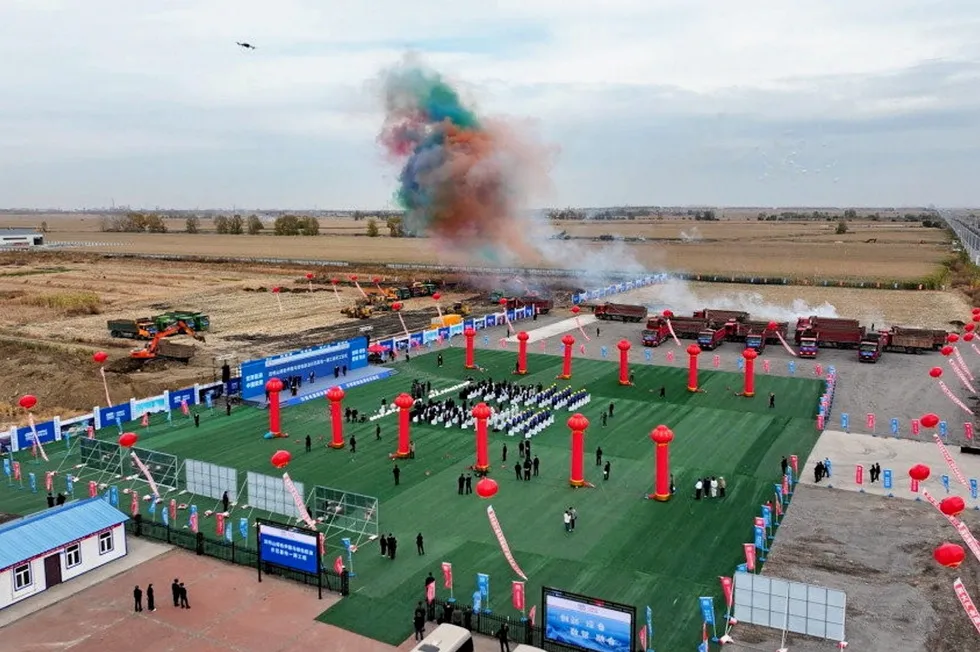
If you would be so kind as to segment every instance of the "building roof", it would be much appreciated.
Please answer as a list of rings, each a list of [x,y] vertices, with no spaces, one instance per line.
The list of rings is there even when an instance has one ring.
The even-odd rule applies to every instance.
[[[0,236],[5,236],[16,235],[20,236],[37,235],[42,235],[44,234],[34,229],[18,228],[0,228]]]
[[[0,525],[0,571],[7,568],[129,520],[127,516],[111,505],[102,496],[69,502],[62,506],[49,509]]]

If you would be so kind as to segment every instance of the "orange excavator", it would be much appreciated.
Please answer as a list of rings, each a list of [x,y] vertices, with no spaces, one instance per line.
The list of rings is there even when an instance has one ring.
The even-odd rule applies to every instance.
[[[166,338],[179,333],[187,334],[194,339],[204,343],[205,337],[197,333],[183,321],[179,321],[169,327],[157,333],[145,347],[131,351],[131,358],[139,360],[147,360],[159,358],[167,358],[186,362],[194,356],[194,346],[186,345],[168,342]]]

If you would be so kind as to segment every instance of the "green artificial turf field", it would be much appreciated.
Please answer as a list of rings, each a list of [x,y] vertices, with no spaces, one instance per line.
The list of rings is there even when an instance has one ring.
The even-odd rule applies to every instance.
[[[171,425],[155,421],[148,430],[129,424],[140,436],[140,447],[237,468],[241,485],[248,470],[278,476],[268,461],[275,449],[286,448],[294,454],[288,472],[310,492],[315,483],[378,497],[382,531],[394,533],[400,543],[397,560],[382,559],[377,543],[364,542],[355,556],[351,595],[323,614],[319,619],[394,645],[411,635],[411,608],[423,595],[423,580],[429,571],[439,579],[439,597],[445,598],[439,566],[444,560],[453,563],[456,598],[466,604],[475,588],[475,573],[488,573],[491,578],[490,604],[495,613],[520,616],[510,605],[510,581],[517,579],[505,560],[490,529],[485,507],[492,503],[517,561],[527,575],[527,605],[538,604],[542,584],[637,606],[640,619],[646,605],[653,607],[656,648],[673,650],[695,645],[701,630],[697,596],[714,594],[719,611],[724,610],[718,579],[744,560],[741,543],[751,541],[753,518],[773,492],[782,455],[796,454],[805,459],[818,437],[812,419],[823,382],[757,374],[756,398],[735,397],[743,382],[739,373],[701,371],[702,394],[686,392],[687,369],[634,364],[636,387],[620,387],[616,363],[576,359],[571,381],[554,381],[562,363],[559,357],[529,354],[529,374],[517,382],[588,389],[593,401],[579,410],[592,421],[586,435],[586,476],[595,489],[569,488],[569,412],[559,411],[555,424],[534,437],[533,453],[541,459],[541,475],[530,482],[517,482],[513,470],[518,442],[502,433],[491,433],[490,459],[501,489],[491,501],[457,494],[457,477],[475,459],[473,431],[413,424],[417,459],[400,461],[401,485],[395,488],[388,454],[395,451],[397,416],[384,416],[382,442],[375,441],[374,423],[345,426],[358,437],[357,454],[324,448],[330,434],[324,398],[284,410],[282,420],[289,440],[266,441],[267,412],[253,408],[239,408],[230,416],[202,408],[200,429],[184,418]],[[432,354],[394,365],[398,373],[387,379],[349,390],[345,404],[372,414],[385,396],[389,402],[415,379],[432,381],[433,390],[450,386],[474,373],[463,370],[461,349],[444,349],[445,365],[439,369]],[[51,462],[35,465],[21,452],[24,474],[36,472],[41,492],[0,485],[0,512],[27,513],[44,508],[43,472],[73,465],[62,442],[46,445]],[[667,504],[644,499],[653,486],[653,447],[649,432],[661,422],[675,431],[670,457],[678,494]],[[480,350],[476,361],[486,370],[477,376],[513,380],[514,352]],[[729,492],[724,499],[693,501],[693,486],[697,476],[725,476]],[[561,514],[573,505],[579,516],[575,533],[565,533]],[[613,467],[606,483],[593,458],[598,445]],[[217,500],[182,495],[179,501],[197,504],[201,512],[215,507]],[[614,400],[615,415],[603,429],[598,416]],[[417,556],[413,539],[422,531],[427,555]],[[303,452],[302,440],[309,432],[317,443],[312,454]],[[776,409],[767,408],[768,392],[776,393]],[[331,561],[339,552],[334,538],[327,553]],[[501,464],[501,447],[508,443],[508,464]],[[201,530],[213,534],[213,522],[202,520]],[[106,429],[98,436],[113,441],[117,434]],[[75,495],[86,496],[85,475]],[[661,384],[667,387],[666,400],[656,397]],[[232,520],[246,515],[236,508]]]

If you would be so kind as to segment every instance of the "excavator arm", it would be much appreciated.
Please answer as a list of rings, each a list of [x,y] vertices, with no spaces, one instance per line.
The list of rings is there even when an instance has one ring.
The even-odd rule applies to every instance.
[[[157,357],[161,341],[172,335],[180,333],[184,333],[199,341],[205,341],[204,336],[199,335],[183,321],[179,321],[163,330],[158,332],[148,344],[144,348],[135,350],[131,352],[131,357],[135,359],[151,359]]]

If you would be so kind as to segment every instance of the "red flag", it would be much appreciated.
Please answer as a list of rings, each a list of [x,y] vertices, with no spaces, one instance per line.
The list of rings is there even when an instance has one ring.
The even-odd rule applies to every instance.
[[[756,551],[753,543],[745,543],[743,545],[746,562],[747,571],[754,572],[756,568]]]
[[[640,647],[644,650],[648,650],[647,639],[647,628],[644,624],[641,628],[639,633]]]
[[[863,465],[856,465],[855,470],[855,483],[858,485],[863,485],[864,469]]]
[[[225,524],[225,519],[224,514],[220,512],[216,514],[216,533],[218,537],[224,536]]]
[[[799,478],[798,463],[798,455],[791,455],[790,460],[791,466],[793,470],[794,478]]]
[[[88,426],[87,429],[87,438],[90,439],[94,439],[95,437],[95,431],[94,426]]]
[[[131,514],[134,518],[139,512],[139,501],[138,496],[136,491],[131,491]]]
[[[175,499],[171,499],[169,506],[170,516],[171,520],[176,520],[177,516],[177,503]]]
[[[733,604],[733,581],[731,577],[720,576],[720,580],[724,595],[727,607],[730,610]]]
[[[14,480],[21,480],[21,467],[20,462],[14,461],[12,464],[13,468]],[[95,484],[94,482],[90,482],[91,486]]]
[[[89,481],[89,497],[96,497],[98,494],[97,483],[94,481]]]
[[[535,623],[536,611],[536,605],[532,605],[528,613],[529,622],[533,627]]]
[[[708,641],[707,623],[703,621],[702,626],[702,639],[706,650],[707,649]]]
[[[149,413],[147,412],[142,415],[141,424],[144,428],[149,426]]]
[[[782,494],[783,500],[789,500],[790,489],[789,484],[789,479],[787,475],[784,475],[782,481]]]
[[[516,581],[512,581],[512,602],[515,609],[523,612],[525,605],[525,593],[524,589],[525,587],[524,582]]]
[[[334,562],[334,570],[336,574],[341,575],[343,571],[344,567],[342,556],[338,555]]]
[[[436,597],[436,593],[435,582],[432,582],[426,585],[426,601],[431,604],[435,601]]]
[[[318,535],[318,541],[319,553],[321,557],[325,554],[326,549],[325,540],[325,533],[321,532]]]
[[[773,504],[776,516],[782,516],[783,512],[782,503],[778,500],[779,496],[777,495],[775,500]]]
[[[54,472],[48,470],[45,474],[45,485],[46,491],[53,491],[53,478]]]
[[[919,435],[920,431],[920,421],[917,419],[913,419],[911,422],[911,434],[915,435]]]
[[[452,567],[451,563],[447,562],[443,562],[441,565],[444,578],[444,588],[452,590],[453,585],[453,578]]]
[[[965,421],[964,426],[964,437],[968,440],[973,440],[974,436],[974,431],[973,424]]]
[[[189,415],[189,409],[188,404],[186,400],[182,400],[181,403],[181,409],[182,413],[185,417]]]

